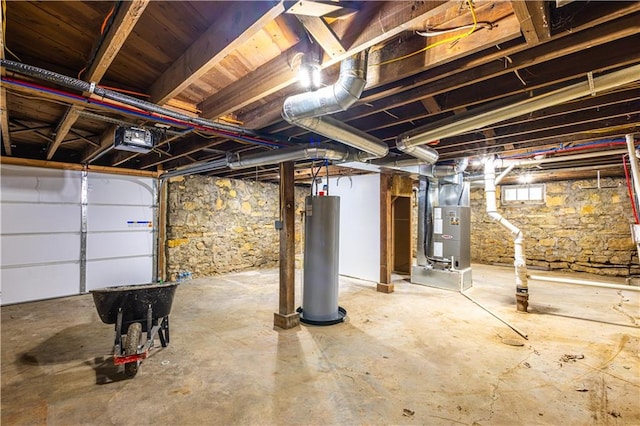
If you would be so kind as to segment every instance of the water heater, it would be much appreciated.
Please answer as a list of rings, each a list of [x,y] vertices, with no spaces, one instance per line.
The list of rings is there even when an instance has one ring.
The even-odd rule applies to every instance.
[[[338,306],[339,254],[339,230],[340,198],[336,196],[307,196],[305,200],[305,230],[303,300],[302,305],[299,309],[301,322],[316,325],[328,325],[342,322],[346,314],[345,310]]]

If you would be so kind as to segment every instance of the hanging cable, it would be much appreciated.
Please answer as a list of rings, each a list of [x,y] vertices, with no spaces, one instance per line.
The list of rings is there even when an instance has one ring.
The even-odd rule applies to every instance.
[[[478,26],[477,18],[475,12],[472,2],[472,0],[467,0],[471,13],[473,21],[473,25],[472,23],[468,32],[457,36],[450,37],[432,44],[429,44],[423,48],[406,55],[396,58],[392,59],[376,64],[369,64],[375,66],[380,66],[385,65],[406,59],[413,56],[426,51],[432,48],[445,44],[455,42],[470,35],[475,32]]]
[[[638,216],[636,205],[636,200],[634,196],[634,192],[631,183],[628,170],[627,168],[627,164],[626,160],[627,154],[622,155],[623,160],[623,164],[627,186],[628,192],[632,205],[632,209],[636,224],[640,224],[640,220]]]

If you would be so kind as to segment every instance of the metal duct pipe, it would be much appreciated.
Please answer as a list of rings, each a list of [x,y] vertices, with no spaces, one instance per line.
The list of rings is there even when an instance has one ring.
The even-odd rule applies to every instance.
[[[434,177],[440,177],[451,176],[456,175],[465,171],[468,166],[469,162],[468,158],[466,157],[456,161],[455,165],[434,165],[432,169]]]
[[[338,80],[334,84],[315,91],[311,91],[291,96],[284,101],[282,115],[287,121],[330,114],[346,110],[360,98],[366,84],[366,76],[367,52],[363,51],[342,61]]]
[[[516,294],[517,310],[521,312],[527,312],[528,306],[528,287],[526,261],[524,250],[524,237],[521,230],[506,219],[497,211],[496,202],[495,171],[494,159],[488,159],[485,163],[484,172],[485,180],[486,210],[489,217],[507,229],[514,237],[514,261],[516,281]]]
[[[430,147],[426,146],[410,146],[405,143],[404,139],[397,138],[396,142],[396,146],[399,150],[415,157],[419,159],[424,161],[429,164],[433,164],[437,162],[439,156],[438,152],[434,149]]]
[[[363,151],[355,155],[358,161],[364,161],[372,159],[385,157],[388,153],[389,149],[386,143],[379,139],[369,134],[330,117],[313,117],[309,118],[304,118],[291,123],[307,130],[324,136],[336,141]]]
[[[204,163],[197,164],[180,168],[164,173],[159,177],[163,179],[178,176],[183,176],[200,173],[223,169],[223,168],[227,167],[227,158],[220,159],[214,160]]]
[[[408,153],[406,149],[481,128],[485,126],[523,115],[534,111],[564,103],[597,92],[602,92],[629,83],[640,80],[640,64],[594,78],[591,85],[587,80],[506,106],[494,103],[497,108],[479,111],[470,110],[457,115],[454,121],[446,120],[430,124],[418,130],[398,136],[397,141],[397,148]]]
[[[283,106],[282,117],[289,123],[363,151],[364,153],[357,154],[357,160],[362,161],[387,156],[389,149],[385,142],[375,137],[337,120],[320,116],[344,110],[348,108],[359,99],[366,83],[366,65],[367,57],[365,52],[361,52],[343,61],[341,65],[340,76],[335,84],[316,91],[307,92],[292,96],[286,99]]]
[[[260,136],[256,133],[240,127],[218,123],[210,120],[188,116],[130,96],[98,86],[94,81],[90,83],[40,68],[13,61],[2,59],[0,65],[5,69],[60,85],[67,88],[83,92],[89,92],[101,97],[120,102],[126,105],[135,107],[145,111],[155,113],[178,120],[185,122],[210,128],[216,130],[231,132],[238,134],[254,136]]]
[[[348,158],[349,154],[346,148],[328,144],[323,144],[318,146],[282,148],[265,153],[261,153],[242,156],[238,154],[230,155],[227,160],[227,165],[232,169],[240,169],[267,165],[291,161],[310,160],[320,159],[344,162]]]

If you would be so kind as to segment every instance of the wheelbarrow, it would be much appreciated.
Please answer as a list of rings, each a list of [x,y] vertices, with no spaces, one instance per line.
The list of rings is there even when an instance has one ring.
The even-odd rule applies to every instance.
[[[136,376],[141,361],[147,358],[149,351],[153,346],[157,334],[163,347],[167,347],[170,341],[169,326],[169,315],[178,283],[166,283],[164,284],[149,284],[125,286],[119,286],[92,290],[93,299],[100,318],[105,324],[115,324],[114,365],[124,365],[125,374],[130,378]],[[142,343],[142,332],[146,332],[146,342]]]

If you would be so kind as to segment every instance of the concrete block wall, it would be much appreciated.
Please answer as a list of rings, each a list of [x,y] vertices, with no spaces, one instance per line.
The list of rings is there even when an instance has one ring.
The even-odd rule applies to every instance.
[[[207,276],[251,268],[274,267],[278,265],[279,251],[279,235],[274,222],[279,219],[279,185],[251,181],[199,176],[170,178],[168,191],[166,263],[168,279],[175,280],[179,272],[186,271],[191,272],[193,277]],[[304,198],[309,192],[303,188],[296,188],[296,257],[299,257],[302,238],[302,224],[301,213],[304,209]]]
[[[505,206],[500,203],[498,190],[498,211],[524,232],[527,265],[549,270],[589,272],[594,274],[624,277],[640,273],[637,250],[631,239],[630,225],[633,221],[632,209],[623,179],[606,178],[601,180],[601,186],[615,188],[587,189],[597,186],[596,179],[546,183],[546,200],[544,204],[521,206]],[[472,221],[472,261],[487,264],[513,264],[513,238],[507,231],[487,216],[484,189],[476,188],[471,191]]]

